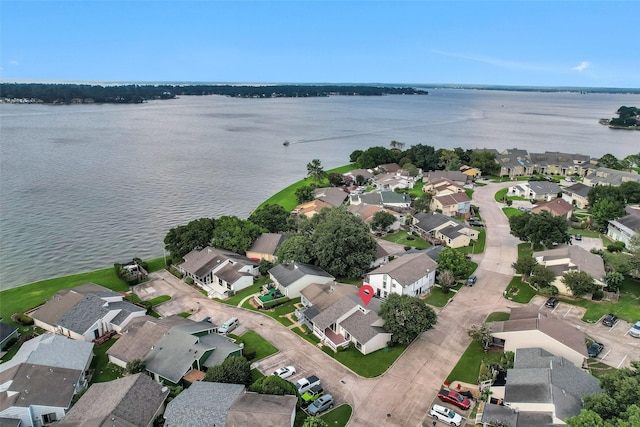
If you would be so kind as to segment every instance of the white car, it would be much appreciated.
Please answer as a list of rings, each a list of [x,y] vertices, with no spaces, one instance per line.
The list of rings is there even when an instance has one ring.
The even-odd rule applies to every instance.
[[[430,414],[433,418],[444,422],[453,426],[459,427],[462,423],[462,416],[458,414],[452,410],[446,407],[439,405],[433,405]]]
[[[640,321],[637,321],[629,330],[628,332],[630,336],[637,338],[640,338]]]
[[[282,367],[274,371],[272,375],[278,376],[282,378],[287,378],[291,376],[296,374],[296,370],[295,367],[291,366],[285,366],[287,367]]]

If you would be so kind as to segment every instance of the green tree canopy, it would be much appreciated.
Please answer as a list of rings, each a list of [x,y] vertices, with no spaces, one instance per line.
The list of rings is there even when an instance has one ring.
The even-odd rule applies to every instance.
[[[302,425],[302,427],[329,427],[329,425],[322,418],[309,416],[310,417],[307,417]]]
[[[314,200],[314,196],[313,192],[316,187],[312,185],[307,186],[303,186],[296,189],[295,192],[296,199],[298,204],[300,204]]]
[[[388,231],[389,228],[396,220],[395,216],[390,213],[386,211],[379,211],[374,214],[371,226],[374,231],[384,232]]]
[[[555,279],[555,274],[552,270],[545,266],[540,264],[536,264],[532,269],[531,274],[529,278],[529,283],[537,289],[539,289],[550,285]]]
[[[300,234],[289,237],[283,242],[282,242],[277,251],[277,257],[279,262],[288,263],[295,261],[305,263],[312,263],[314,260],[312,242],[308,236]]]
[[[523,277],[527,277],[531,275],[535,266],[538,265],[537,261],[531,256],[525,256],[519,258],[516,262],[512,263],[512,266],[517,273],[522,275]]]
[[[140,359],[135,359],[126,363],[125,372],[130,375],[142,372],[144,371],[146,366],[145,365]]]
[[[276,395],[292,395],[298,397],[298,407],[301,403],[297,388],[294,383],[275,375],[263,376],[257,380],[249,387],[249,391],[261,394]]]
[[[437,316],[433,309],[417,298],[406,295],[401,296],[392,292],[381,305],[379,313],[380,317],[384,320],[384,328],[392,334],[392,341],[402,344],[409,344],[423,332],[432,328],[437,321]]]
[[[454,275],[456,279],[460,279],[465,278],[473,272],[473,265],[472,261],[466,258],[465,254],[460,251],[446,246],[438,255],[438,271],[443,272],[441,271],[447,270],[451,271]]]
[[[430,210],[430,206],[433,195],[429,193],[423,193],[423,194],[416,198],[413,202],[413,207],[416,211],[423,212],[429,212]]]
[[[531,249],[537,243],[542,243],[547,247],[552,247],[554,243],[560,244],[570,242],[571,238],[568,232],[568,226],[565,218],[560,216],[555,216],[546,211],[539,214],[534,214],[526,212],[521,215],[516,215],[509,218],[511,234],[523,241],[527,242],[531,242]]]
[[[272,233],[278,233],[287,230],[288,226],[287,222],[290,216],[290,213],[286,211],[283,207],[277,204],[269,204],[261,207],[256,210],[249,216],[248,220],[260,227],[267,230]]]
[[[486,150],[473,150],[470,156],[470,166],[477,168],[481,170],[483,174],[488,175],[498,175],[500,169],[500,165],[496,162],[496,153]]]
[[[318,184],[323,179],[328,176],[326,172],[325,172],[321,162],[319,159],[314,159],[309,163],[307,164],[307,168],[308,176],[312,179],[314,183]]]
[[[450,270],[443,270],[438,273],[437,279],[443,293],[448,293],[453,286],[454,288],[455,282],[455,278],[454,273]]]
[[[484,352],[487,352],[491,346],[493,339],[491,333],[491,329],[487,323],[483,323],[482,325],[472,325],[467,332],[469,336],[473,341],[477,342],[482,345]]]
[[[211,242],[212,246],[243,254],[250,248],[252,244],[264,230],[259,226],[248,220],[242,220],[235,216],[223,216],[216,220],[216,225]]]
[[[395,162],[395,159],[392,151],[384,147],[377,146],[375,147],[371,147],[366,150],[357,158],[356,163],[359,168],[366,169],[371,169],[383,164]]]
[[[583,271],[569,271],[564,274],[561,280],[567,287],[571,290],[574,297],[580,297],[587,294],[591,293],[595,291],[597,286],[592,276],[590,276],[587,272]]]
[[[190,222],[186,225],[183,225],[170,229],[164,240],[165,248],[171,255],[174,261],[179,261],[188,253],[194,249],[207,247],[213,237],[215,226],[215,220],[211,218],[201,218]]]
[[[221,364],[208,369],[205,375],[204,381],[225,383],[240,384],[247,386],[251,385],[252,379],[250,364],[243,356],[233,356],[228,358]]]

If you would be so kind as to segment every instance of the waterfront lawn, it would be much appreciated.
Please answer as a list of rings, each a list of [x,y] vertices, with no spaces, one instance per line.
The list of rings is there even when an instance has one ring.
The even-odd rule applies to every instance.
[[[529,284],[523,282],[520,276],[514,276],[511,281],[506,290],[506,298],[513,301],[520,303],[526,304],[537,294],[536,290],[532,288]]]
[[[346,426],[351,416],[352,412],[352,407],[347,404],[343,404],[328,412],[320,417],[322,420],[326,422],[329,427],[342,427]]]
[[[335,359],[359,375],[368,378],[376,377],[383,374],[397,359],[408,346],[396,344],[391,348],[378,350],[368,355],[364,355],[354,348],[348,348],[339,352],[335,352],[330,348],[326,346],[322,346],[322,351],[331,357]]]
[[[383,239],[392,242],[400,244],[405,246],[409,246],[413,247],[417,249],[423,249],[427,248],[431,245],[419,236],[410,235],[407,231],[400,230],[394,233],[386,235]]]
[[[234,337],[236,340],[236,344],[244,343],[243,353],[254,351],[256,352],[255,358],[252,362],[258,361],[278,352],[278,348],[273,345],[256,332],[250,330],[238,337]]]
[[[459,381],[473,384],[477,384],[481,365],[483,361],[488,364],[495,364],[499,363],[503,354],[501,351],[494,351],[484,352],[480,343],[472,341],[467,348],[445,381],[449,383],[455,381]]]

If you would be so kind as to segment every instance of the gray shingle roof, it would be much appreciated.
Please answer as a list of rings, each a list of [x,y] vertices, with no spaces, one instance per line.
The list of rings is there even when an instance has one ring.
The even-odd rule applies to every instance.
[[[247,252],[255,252],[269,254],[274,255],[281,243],[285,240],[285,236],[283,234],[275,233],[262,233],[256,240],[251,247]]]
[[[380,318],[376,312],[370,311],[366,314],[359,310],[354,312],[351,316],[340,322],[341,326],[359,342],[365,344],[380,333],[389,333],[382,327],[372,325],[380,320]],[[370,308],[371,302],[367,308]]]
[[[427,254],[421,253],[413,254],[403,255],[369,273],[369,275],[382,274],[387,274],[404,287],[412,284],[429,273],[437,268],[437,263],[432,260]]]
[[[166,420],[165,427],[182,427],[186,426],[195,427],[224,426],[226,422],[227,414],[234,402],[244,391],[244,386],[237,384],[227,384],[199,381],[194,383],[180,394],[167,405],[164,416]]]
[[[108,309],[113,310],[120,310],[120,312],[112,319],[110,323],[114,324],[119,326],[123,324],[131,314],[136,313],[144,312],[146,310],[123,300],[119,302],[109,303]]]
[[[544,181],[529,181],[528,184],[529,188],[536,194],[540,195],[541,194],[556,194],[561,193],[562,189],[559,185],[552,182]]]
[[[455,193],[451,194],[444,195],[433,197],[443,206],[448,206],[457,205],[460,203],[470,202],[472,200],[464,193]]]
[[[414,225],[422,230],[427,233],[453,220],[451,218],[437,212],[431,212],[429,213],[418,213],[413,217],[419,221]]]
[[[572,194],[574,194],[584,198],[588,197],[588,194],[591,188],[594,188],[581,183],[576,183],[566,188],[565,187],[564,191]]]
[[[180,265],[181,268],[197,277],[202,277],[209,273],[222,263],[231,260],[236,261],[235,269],[238,270],[247,265],[257,266],[257,263],[242,255],[226,250],[211,247],[207,247],[201,250],[195,249],[184,256],[184,261]],[[234,283],[232,280],[228,283]]]
[[[98,320],[104,317],[110,311],[106,308],[107,302],[96,296],[89,294],[82,299],[58,320],[58,325],[75,332],[83,334]]]
[[[142,360],[151,349],[164,335],[170,328],[171,326],[161,324],[154,318],[146,315],[139,318],[134,319],[121,331],[121,335],[118,339],[107,352],[107,354],[125,362],[129,362],[136,359]],[[185,322],[189,322],[189,320],[179,317]]]
[[[486,403],[482,412],[482,423],[490,424],[491,422],[495,422],[500,421],[511,427],[516,427],[517,425],[518,413],[514,410],[506,406],[499,405],[488,403]]]
[[[460,231],[464,229],[464,227],[458,224],[454,225],[451,225],[443,228],[439,230],[440,233],[445,236],[451,239],[455,239],[463,234],[463,233]]]
[[[330,278],[331,280],[335,279],[334,277],[319,267],[309,264],[295,262],[288,264],[278,264],[268,271],[270,273],[280,286],[287,287],[299,280],[303,277],[307,275],[317,276]]]
[[[599,256],[577,245],[568,245],[563,247],[544,251],[534,252],[533,257],[536,258],[542,257],[542,261],[551,260],[556,260],[566,258],[580,270],[585,271],[595,279],[602,281],[605,275],[604,264],[603,259]]]
[[[460,182],[465,183],[472,179],[471,177],[459,171],[438,170],[440,171],[432,171],[423,173],[423,181],[426,183],[432,183],[439,180],[444,179],[454,182]]]
[[[39,320],[49,325],[56,325],[59,319],[71,309],[76,304],[83,299],[85,295],[74,291],[70,289],[66,289],[58,292],[54,295],[43,305],[35,310],[30,316],[35,319]]]
[[[63,408],[68,408],[75,392],[75,385],[81,377],[83,371],[63,368],[53,368],[48,366],[23,363],[0,374],[0,384],[12,381],[7,391],[0,393],[0,412],[12,406],[25,407],[32,405],[47,406]],[[10,397],[8,392],[16,392]]]
[[[288,427],[291,422],[291,417],[295,410],[298,397],[290,395],[271,395],[248,392],[239,396],[232,405],[227,415],[226,426],[231,427],[251,426],[270,427]]]
[[[314,190],[313,193],[315,198],[323,201],[333,206],[341,206],[350,194],[341,189],[343,188],[331,187],[326,188],[319,188]]]
[[[617,219],[616,221],[629,229],[633,231],[637,231],[640,230],[640,215],[630,214]]]
[[[162,384],[156,382],[142,372],[104,383],[95,383],[84,394],[60,423],[61,426],[101,427],[110,424],[111,420],[118,421],[119,425],[146,426],[152,423],[155,415],[164,402],[169,393],[168,389]]]

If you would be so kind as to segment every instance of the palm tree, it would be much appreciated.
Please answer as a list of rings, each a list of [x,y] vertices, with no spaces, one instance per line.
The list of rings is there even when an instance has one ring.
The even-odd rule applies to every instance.
[[[307,165],[308,177],[312,178],[313,182],[316,183],[321,180],[327,176],[327,174],[324,170],[320,160],[318,159],[314,159],[309,163]]]

